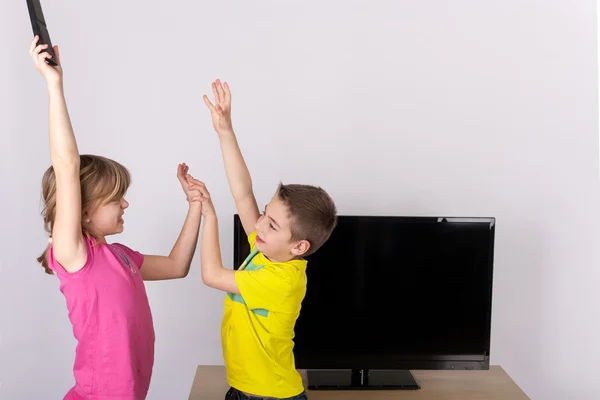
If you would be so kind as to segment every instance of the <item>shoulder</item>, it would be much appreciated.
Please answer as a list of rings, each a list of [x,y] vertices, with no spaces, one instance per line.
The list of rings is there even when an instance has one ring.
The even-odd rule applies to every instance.
[[[129,247],[121,243],[111,243],[109,248],[113,249],[126,264],[130,265],[132,261],[136,267],[140,269],[143,263],[144,259],[144,255],[137,251],[132,249]]]
[[[294,274],[305,273],[307,265],[307,261],[303,259],[295,259],[297,260],[292,260],[284,262],[268,261],[264,265],[272,268],[277,269],[290,274]]]
[[[270,270],[277,275],[283,280],[287,281],[291,289],[295,288],[295,287],[306,283],[306,270],[307,262],[302,259],[298,260],[293,260],[285,262],[269,262],[264,265],[264,269]]]
[[[111,248],[129,252],[133,252],[134,250],[127,246],[121,243],[115,242],[114,243],[110,243],[109,245]]]
[[[86,249],[86,262],[82,268],[75,272],[67,272],[62,266],[54,257],[54,249],[51,237],[49,240],[48,255],[48,267],[55,272],[59,278],[75,278],[84,275],[86,272],[94,262],[96,258],[97,246],[97,241],[92,235],[82,234],[82,238]]]

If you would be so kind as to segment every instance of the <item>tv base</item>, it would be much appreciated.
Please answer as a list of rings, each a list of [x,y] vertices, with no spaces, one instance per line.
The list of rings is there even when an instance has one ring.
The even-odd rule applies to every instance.
[[[307,370],[308,390],[414,390],[421,389],[412,373],[408,370],[382,370],[355,369],[351,370]]]

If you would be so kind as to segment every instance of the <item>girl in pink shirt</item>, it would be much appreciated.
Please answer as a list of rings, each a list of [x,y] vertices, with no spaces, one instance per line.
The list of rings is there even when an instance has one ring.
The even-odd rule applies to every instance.
[[[187,275],[197,242],[202,208],[199,191],[189,187],[193,181],[185,164],[179,164],[177,174],[189,203],[189,209],[180,235],[169,256],[143,255],[121,244],[106,242],[106,236],[121,233],[124,228],[123,214],[129,204],[124,197],[130,184],[130,176],[127,169],[115,161],[100,156],[80,155],[69,117],[63,90],[63,76],[58,49],[54,47],[57,66],[52,66],[45,61],[51,57],[45,50],[48,45],[38,45],[39,39],[36,35],[31,45],[30,52],[35,66],[46,81],[49,99],[49,134],[51,165],[43,177],[44,223],[51,238],[48,248],[38,259],[48,274],[56,274],[60,281],[60,290],[65,296],[70,320],[77,343],[74,366],[75,385],[63,399],[112,400],[141,400],[146,398],[151,378],[154,359],[154,333],[152,317],[143,281],[182,278]]]

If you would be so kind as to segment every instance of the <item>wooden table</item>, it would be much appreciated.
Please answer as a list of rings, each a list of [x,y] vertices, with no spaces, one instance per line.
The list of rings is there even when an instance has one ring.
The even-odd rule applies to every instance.
[[[358,390],[354,391],[308,391],[309,400],[331,399],[359,400],[389,400],[398,399],[423,400],[530,400],[500,366],[491,366],[490,370],[482,371],[451,371],[419,370],[411,371],[421,388],[417,390],[377,391]],[[226,381],[226,375],[224,366],[198,366],[189,398],[189,400],[223,400],[226,392],[229,387]],[[305,371],[299,370],[302,376],[306,383],[306,376]]]

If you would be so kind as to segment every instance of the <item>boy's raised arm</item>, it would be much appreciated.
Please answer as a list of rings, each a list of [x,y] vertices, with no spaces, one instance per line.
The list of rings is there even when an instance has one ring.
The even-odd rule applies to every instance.
[[[227,83],[223,84],[218,80],[212,83],[212,87],[215,100],[214,106],[205,94],[204,100],[211,113],[214,128],[218,135],[224,162],[225,170],[228,181],[242,224],[247,235],[253,232],[255,224],[260,216],[258,205],[252,189],[252,180],[238,144],[232,125],[231,118],[231,93]]]

